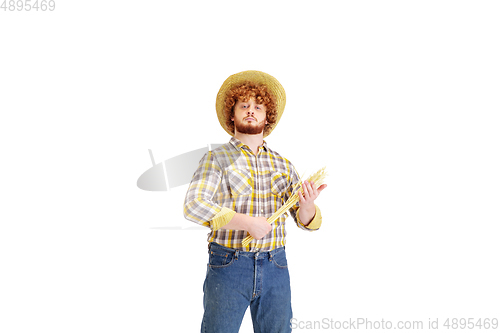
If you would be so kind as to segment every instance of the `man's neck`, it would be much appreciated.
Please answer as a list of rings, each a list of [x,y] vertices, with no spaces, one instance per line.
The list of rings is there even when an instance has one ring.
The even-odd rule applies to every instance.
[[[254,154],[255,155],[257,155],[258,147],[263,144],[263,133],[257,134],[255,135],[243,134],[236,131],[234,137],[250,148]]]

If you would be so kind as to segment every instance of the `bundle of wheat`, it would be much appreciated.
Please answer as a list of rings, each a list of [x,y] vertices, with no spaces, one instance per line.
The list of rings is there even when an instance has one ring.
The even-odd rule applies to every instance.
[[[295,192],[285,203],[285,204],[278,209],[272,216],[266,220],[271,224],[287,211],[299,201],[299,191],[302,191],[303,195],[302,186],[302,180],[294,186],[292,193]],[[315,173],[308,177],[307,181],[313,183],[316,189],[320,187],[324,182],[327,175],[326,171],[326,167],[323,167]],[[242,244],[246,247],[248,247],[250,243],[254,238],[249,234],[244,240],[243,238]]]

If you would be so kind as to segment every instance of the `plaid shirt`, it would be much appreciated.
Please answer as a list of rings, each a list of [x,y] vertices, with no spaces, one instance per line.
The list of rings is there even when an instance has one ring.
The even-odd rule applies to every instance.
[[[256,157],[247,145],[233,137],[229,142],[212,151],[207,152],[201,160],[199,166],[194,175],[186,195],[184,206],[184,215],[186,219],[211,228],[208,238],[208,242],[214,242],[227,247],[247,251],[268,251],[285,245],[285,221],[288,213],[283,214],[272,224],[273,230],[260,240],[253,240],[247,248],[240,243],[249,234],[243,230],[233,230],[219,229],[224,225],[228,223],[235,213],[240,213],[256,217],[269,217],[284,204],[289,197],[294,194],[293,185],[299,182],[299,177],[292,164],[276,152],[267,147],[266,141],[260,146]],[[321,214],[319,209],[316,205],[316,215],[307,227],[302,224],[298,216],[299,202],[289,210],[298,227],[305,230],[317,230],[321,224]]]

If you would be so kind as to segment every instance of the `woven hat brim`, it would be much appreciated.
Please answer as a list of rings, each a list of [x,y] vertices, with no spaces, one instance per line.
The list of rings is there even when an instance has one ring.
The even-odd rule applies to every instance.
[[[232,136],[235,135],[227,128],[226,119],[224,112],[224,106],[226,97],[229,90],[238,85],[248,81],[261,85],[266,85],[270,93],[273,94],[276,100],[277,120],[264,137],[268,136],[274,129],[277,125],[281,117],[285,107],[286,101],[286,95],[284,89],[277,79],[270,75],[260,71],[250,70],[237,73],[230,76],[223,83],[217,95],[216,102],[216,109],[219,122],[227,133]]]

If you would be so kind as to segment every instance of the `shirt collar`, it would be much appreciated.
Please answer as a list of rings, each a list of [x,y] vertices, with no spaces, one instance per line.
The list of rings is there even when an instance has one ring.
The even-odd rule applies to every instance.
[[[248,150],[246,151],[251,151],[249,147],[241,142],[241,141],[237,139],[233,136],[230,140],[229,142],[236,148],[240,150],[243,149]],[[263,143],[260,147],[259,145],[259,150],[262,149],[265,151],[268,151],[267,143],[264,139],[263,141]]]

